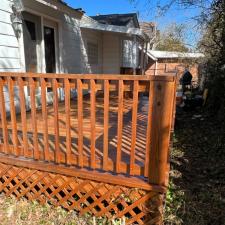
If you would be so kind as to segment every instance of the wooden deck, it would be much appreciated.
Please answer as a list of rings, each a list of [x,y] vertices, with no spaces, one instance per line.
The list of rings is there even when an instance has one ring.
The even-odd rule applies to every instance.
[[[137,117],[137,137],[135,149],[135,154],[136,174],[143,174],[143,171],[146,153],[146,141],[148,113],[148,97],[140,96],[139,101]],[[40,159],[44,160],[44,132],[46,124],[48,128],[48,143],[52,162],[54,158],[55,144],[54,110],[53,105],[49,105],[47,108],[47,125],[43,119],[42,110],[37,108],[36,117],[38,136],[38,147],[41,156]],[[130,160],[132,128],[132,98],[127,97],[124,99],[123,118],[122,143],[122,155],[121,162],[123,166],[123,172],[126,173]],[[109,171],[115,171],[115,167],[117,147],[117,132],[118,110],[118,98],[116,95],[110,97],[109,106],[109,121],[108,130],[109,145],[108,149]],[[98,94],[96,101],[96,119],[95,123],[96,135],[95,143],[96,159],[96,168],[102,168],[103,162],[104,128],[104,97],[102,94]],[[84,166],[89,168],[91,165],[91,126],[90,103],[90,95],[85,95],[83,102],[83,151],[85,159],[85,163]],[[71,123],[70,127],[71,133],[71,150],[74,156],[78,156],[78,116],[77,97],[70,100],[71,110]],[[65,102],[59,102],[58,109],[59,115],[59,138],[61,157],[61,163],[65,163],[66,155],[66,121]],[[33,123],[33,119],[30,111],[28,111],[26,117],[27,134],[28,144],[30,151],[30,156],[32,153],[31,149],[34,149]],[[16,116],[18,145],[21,149],[23,145],[23,135],[22,133],[24,125],[21,121],[21,116],[20,114]],[[9,142],[13,146],[12,125],[11,118],[8,118]],[[71,163],[73,165],[77,164],[75,157],[74,157]],[[0,143],[4,143],[2,139]],[[0,131],[2,134],[2,127]]]
[[[176,81],[175,76],[148,76],[76,74],[38,74],[16,73],[0,73],[0,193],[4,192],[7,196],[14,195],[18,198],[25,197],[31,200],[37,200],[43,203],[47,202],[71,210],[75,209],[82,215],[86,213],[95,216],[105,216],[111,219],[126,217],[126,224],[161,224],[162,217],[161,213],[163,195],[168,184],[170,135],[173,129],[175,110],[175,99]],[[27,101],[24,90],[29,88],[29,104],[30,111],[27,110]],[[47,88],[52,88],[52,102],[49,103]],[[76,97],[72,97],[72,93],[76,93]],[[19,112],[16,106],[19,102]]]

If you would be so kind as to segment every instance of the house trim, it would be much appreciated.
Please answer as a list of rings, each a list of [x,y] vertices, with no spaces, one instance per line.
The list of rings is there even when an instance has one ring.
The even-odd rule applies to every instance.
[[[80,27],[83,28],[97,30],[101,31],[105,31],[119,33],[123,33],[133,35],[137,35],[143,38],[144,38],[144,34],[143,33],[140,29],[136,28],[131,28],[119,26],[112,25],[108,25],[97,23],[99,22],[93,23],[89,23],[89,24],[85,22],[81,21]]]

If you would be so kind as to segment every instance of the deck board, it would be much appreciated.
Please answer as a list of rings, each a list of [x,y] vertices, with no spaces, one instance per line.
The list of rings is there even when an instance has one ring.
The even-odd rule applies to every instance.
[[[147,120],[148,98],[144,97],[139,97],[139,101],[137,117],[137,134],[135,150],[135,163],[136,167],[140,167],[139,170],[144,166],[146,147]],[[126,96],[124,99],[122,139],[121,160],[125,165],[129,165],[130,161],[132,126],[132,107],[133,103],[132,99]],[[116,163],[117,141],[117,132],[118,110],[118,97],[110,94],[109,109],[108,138],[109,142],[108,151],[108,157],[112,164]],[[101,165],[103,164],[104,134],[104,94],[99,94],[96,98],[95,141],[96,162]],[[91,155],[91,126],[90,103],[90,95],[85,95],[83,101],[83,153],[87,160],[90,161]],[[71,112],[70,111],[71,119],[70,127],[71,133],[71,151],[74,156],[78,156],[78,121],[77,98],[72,98],[70,102]],[[66,142],[66,123],[65,102],[58,102],[59,134],[59,148],[61,153],[65,156],[67,147]],[[47,106],[48,137],[49,151],[53,154],[55,150],[55,139],[54,108],[52,104]],[[43,118],[41,107],[36,109],[36,120],[38,136],[38,148],[44,155],[44,138],[46,122]],[[27,133],[29,149],[34,149],[33,136],[33,125],[32,114],[28,111],[26,116],[26,120],[28,135]],[[17,123],[19,146],[23,147],[23,137],[22,139],[23,124],[19,113],[17,116]],[[9,142],[12,142],[12,125],[9,117],[8,120],[7,127],[9,131]]]

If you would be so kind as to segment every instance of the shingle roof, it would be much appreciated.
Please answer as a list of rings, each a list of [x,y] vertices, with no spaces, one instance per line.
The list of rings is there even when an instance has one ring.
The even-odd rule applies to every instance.
[[[120,26],[127,26],[133,19],[135,22],[136,29],[137,28],[139,28],[139,23],[137,18],[137,14],[135,13],[130,13],[128,14],[113,14],[105,15],[91,16],[91,18],[92,18],[100,23],[104,24]]]

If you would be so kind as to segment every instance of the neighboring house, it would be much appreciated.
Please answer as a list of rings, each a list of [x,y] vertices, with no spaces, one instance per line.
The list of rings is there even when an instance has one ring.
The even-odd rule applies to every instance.
[[[24,72],[47,73],[86,73],[109,74],[116,74],[132,72],[134,74],[138,72],[143,74],[147,60],[143,50],[144,44],[148,43],[149,37],[140,30],[137,14],[112,15],[89,17],[80,9],[73,9],[60,0],[1,0],[0,7],[0,72]],[[29,108],[29,87],[25,91],[27,102]],[[7,102],[9,98],[7,88],[5,87],[5,95]],[[52,90],[48,88],[49,101],[51,101]],[[40,94],[37,89],[37,103],[40,97]],[[15,103],[19,111],[19,99]],[[15,95],[19,94],[15,88]]]
[[[149,75],[161,75],[170,72],[177,72],[178,74],[178,79],[184,72],[185,68],[189,69],[193,76],[193,81],[198,82],[199,80],[199,74],[201,66],[200,67],[200,62],[199,60],[205,56],[201,53],[188,53],[178,52],[158,51],[157,51],[152,50],[148,51],[148,69],[146,70],[146,74]]]

